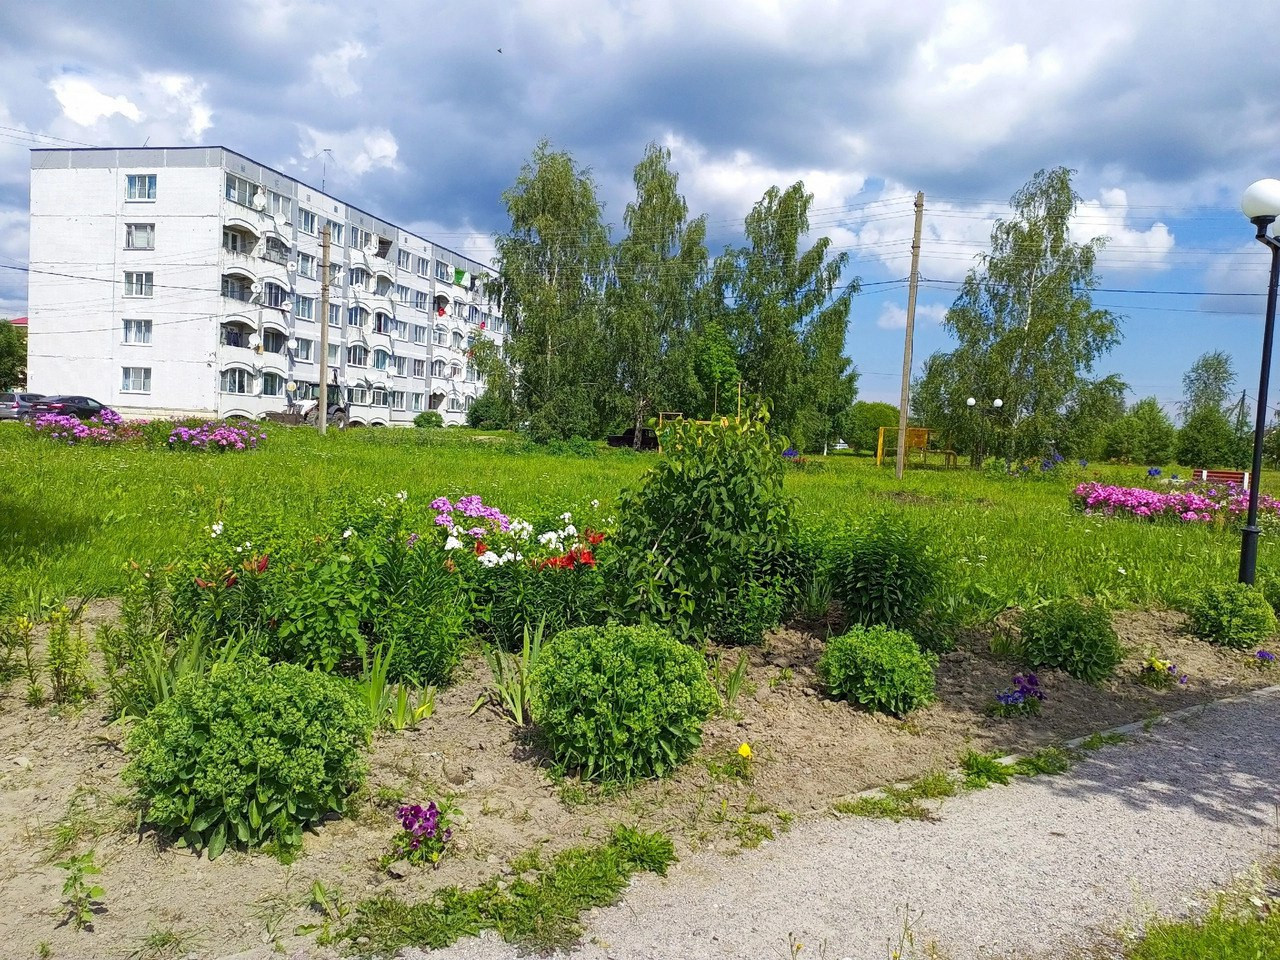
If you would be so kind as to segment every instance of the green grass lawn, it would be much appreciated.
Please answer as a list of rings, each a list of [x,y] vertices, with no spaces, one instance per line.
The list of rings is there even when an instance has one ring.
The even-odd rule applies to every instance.
[[[584,507],[592,498],[609,505],[623,487],[636,483],[657,455],[602,449],[599,456],[583,457],[532,449],[509,436],[482,436],[469,431],[354,430],[320,437],[308,430],[275,428],[259,452],[207,456],[128,447],[67,447],[33,437],[20,425],[0,424],[0,561],[9,574],[58,594],[111,594],[119,589],[127,560],[166,561],[222,511],[232,516],[280,506],[306,515],[335,491],[371,497],[407,490],[414,499],[477,493],[509,513],[534,517]],[[1081,478],[1133,484],[1145,479],[1145,469],[1102,466],[1054,481],[1005,481],[968,470],[910,469],[902,482],[864,457],[832,456],[813,469],[789,473],[787,484],[803,522],[820,530],[880,511],[902,512],[931,527],[932,540],[953,569],[955,591],[994,606],[1057,593],[1091,596],[1119,606],[1173,605],[1189,587],[1210,580],[1234,578],[1240,537],[1231,527],[1161,525],[1085,516],[1071,507],[1070,490]],[[1263,536],[1259,570],[1266,572],[1280,561],[1274,542]]]

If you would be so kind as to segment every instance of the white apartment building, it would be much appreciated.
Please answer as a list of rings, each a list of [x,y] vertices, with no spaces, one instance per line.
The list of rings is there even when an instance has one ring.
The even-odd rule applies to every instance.
[[[29,388],[42,393],[88,395],[130,416],[205,415],[254,417],[306,407],[318,396],[321,324],[329,324],[329,381],[342,389],[353,425],[407,425],[422,410],[438,410],[447,423],[460,423],[484,386],[469,362],[470,349],[480,337],[502,342],[509,328],[482,292],[489,268],[223,147],[123,149],[37,149],[32,152],[29,297]],[[322,230],[330,227],[329,315],[321,316]]]

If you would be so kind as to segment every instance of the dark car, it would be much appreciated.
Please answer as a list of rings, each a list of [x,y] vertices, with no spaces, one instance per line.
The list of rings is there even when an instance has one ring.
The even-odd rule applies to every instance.
[[[97,416],[109,408],[94,399],[77,395],[57,395],[45,397],[31,404],[27,417],[35,417],[48,413],[72,416],[82,420]]]
[[[33,403],[43,399],[43,394],[24,392],[0,392],[0,420],[17,420],[26,419],[30,414],[30,409]]]

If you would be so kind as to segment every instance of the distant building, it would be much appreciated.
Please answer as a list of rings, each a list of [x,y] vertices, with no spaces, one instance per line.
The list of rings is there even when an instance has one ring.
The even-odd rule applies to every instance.
[[[87,394],[125,413],[144,415],[260,415],[309,405],[318,395],[320,323],[329,323],[329,378],[343,389],[353,424],[408,425],[419,411],[438,410],[447,423],[460,423],[484,385],[469,362],[470,348],[480,337],[502,342],[508,326],[482,293],[488,267],[222,147],[32,150],[29,298],[29,387],[39,392]],[[327,317],[321,317],[321,232],[327,222],[331,231],[330,302]]]

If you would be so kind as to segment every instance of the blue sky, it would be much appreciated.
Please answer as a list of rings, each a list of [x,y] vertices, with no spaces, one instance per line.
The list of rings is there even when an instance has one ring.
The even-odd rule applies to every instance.
[[[24,313],[27,242],[29,150],[32,146],[220,143],[327,188],[346,199],[473,256],[485,257],[504,222],[499,198],[541,136],[568,150],[594,173],[615,225],[629,197],[631,170],[649,140],[668,144],[692,211],[708,215],[713,249],[739,241],[741,219],[768,186],[802,180],[814,194],[813,233],[829,235],[866,286],[854,304],[847,349],[862,373],[863,399],[897,399],[906,291],[914,193],[925,191],[926,208],[915,366],[948,341],[939,321],[1011,194],[1040,167],[1070,165],[1084,201],[1072,230],[1079,239],[1108,235],[1097,300],[1124,315],[1124,341],[1099,366],[1176,409],[1182,374],[1200,352],[1223,348],[1235,357],[1241,389],[1255,395],[1268,257],[1237,208],[1243,187],[1263,176],[1280,177],[1280,98],[1258,41],[1280,33],[1280,6],[1135,0],[1071,4],[702,0],[594,3],[547,0],[442,4],[395,0],[363,5],[285,0],[58,2],[0,7],[0,316]]]

